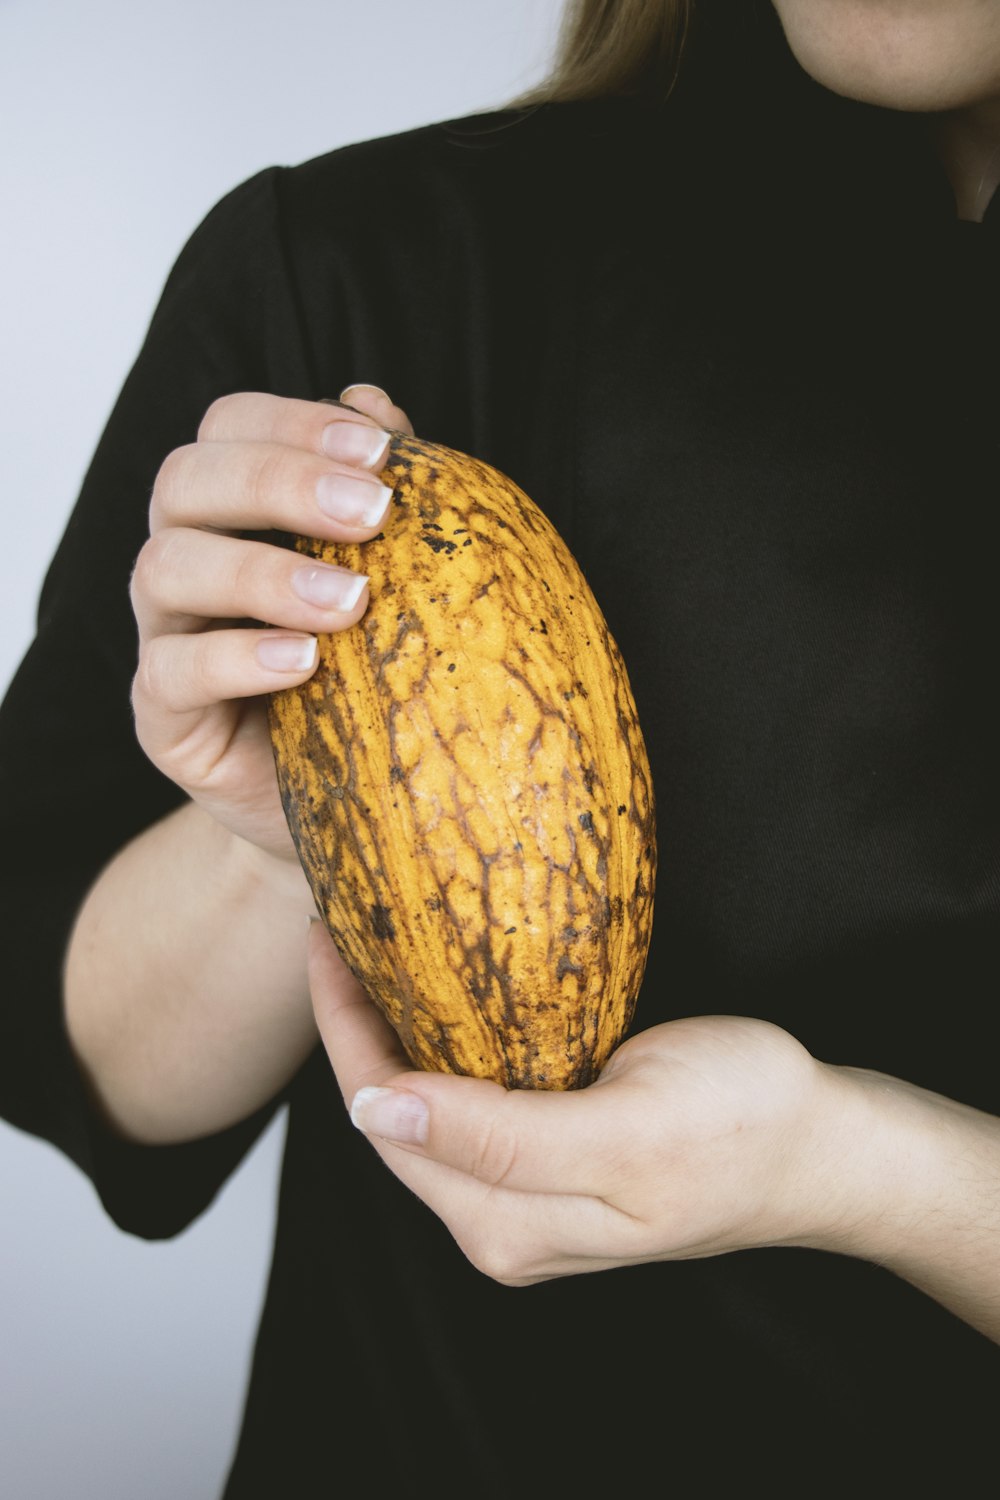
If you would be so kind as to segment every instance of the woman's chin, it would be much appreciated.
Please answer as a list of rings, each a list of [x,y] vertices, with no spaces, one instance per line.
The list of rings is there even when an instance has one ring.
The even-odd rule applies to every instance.
[[[1000,6],[985,9],[971,0],[908,0],[890,5],[884,0],[772,0],[791,50],[806,73],[832,92],[870,104],[903,111],[932,113],[969,108],[1000,97]]]

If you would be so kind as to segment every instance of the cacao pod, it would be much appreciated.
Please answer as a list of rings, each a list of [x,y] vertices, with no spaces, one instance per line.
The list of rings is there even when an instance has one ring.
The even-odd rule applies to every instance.
[[[370,605],[358,626],[320,638],[320,663],[309,681],[270,696],[268,714],[282,804],[317,907],[344,960],[395,1029],[413,1066],[490,1078],[509,1088],[572,1089],[591,1083],[632,1022],[650,940],[657,855],[652,777],[625,664],[590,587],[568,546],[538,506],[509,478],[482,461],[439,444],[393,432],[382,479],[394,492],[382,534],[361,546],[297,537],[299,552],[370,575]]]

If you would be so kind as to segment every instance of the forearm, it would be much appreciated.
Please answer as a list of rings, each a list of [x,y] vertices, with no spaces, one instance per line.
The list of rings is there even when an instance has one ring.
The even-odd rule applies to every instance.
[[[294,864],[271,857],[235,837],[193,803],[179,809],[124,848],[97,879],[78,916],[65,963],[65,999],[68,1033],[92,1090],[111,1123],[124,1135],[147,1142],[180,1141],[215,1131],[243,1118],[275,1095],[302,1063],[316,1041],[306,973],[307,916],[315,910],[304,876]]]
[[[838,1206],[835,1220],[817,1242],[824,1248],[846,1251],[882,1265],[932,1297],[988,1337],[1000,1343],[1000,1119],[886,1075],[850,1068],[829,1069],[835,1091],[843,1102],[845,1128],[839,1134],[840,1165],[829,1168],[840,1180],[830,1199]]]

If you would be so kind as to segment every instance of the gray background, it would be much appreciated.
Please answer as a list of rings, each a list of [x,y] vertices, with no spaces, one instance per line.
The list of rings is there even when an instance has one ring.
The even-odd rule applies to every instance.
[[[562,0],[170,0],[0,0],[0,272],[0,601],[0,691],[4,690],[31,638],[38,589],[104,422],[140,342],[165,276],[185,238],[219,195],[265,165],[299,161],[346,143],[501,104],[545,72]],[[121,1233],[107,1220],[88,1181],[51,1147],[0,1122],[0,1498],[10,1500],[216,1500],[231,1455],[269,1256],[284,1119],[279,1118],[202,1218],[172,1242],[148,1244]]]

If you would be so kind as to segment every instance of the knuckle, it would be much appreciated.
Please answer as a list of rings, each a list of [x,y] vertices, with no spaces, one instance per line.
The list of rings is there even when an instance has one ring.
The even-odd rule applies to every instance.
[[[212,695],[213,669],[212,656],[214,632],[207,635],[186,636],[182,638],[162,636],[150,640],[140,653],[135,690],[143,701],[161,711],[175,712],[194,701],[204,701]],[[176,648],[180,643],[182,647],[179,653]]]
[[[149,755],[148,742],[148,726],[146,710],[144,679],[144,669],[140,663],[133,676],[130,688],[130,701],[136,741],[145,754]]]
[[[129,594],[133,605],[148,601],[154,601],[162,597],[164,590],[164,578],[169,574],[173,552],[172,542],[169,530],[160,530],[148,538],[137,555],[129,580]]]
[[[276,515],[287,510],[286,498],[290,489],[297,488],[298,473],[287,450],[280,447],[267,447],[260,456],[250,480],[251,490],[255,507],[264,515]]]
[[[149,642],[141,649],[132,689],[132,700],[135,707],[140,708],[144,705],[160,705],[165,697],[168,678],[168,653],[164,648],[163,638],[158,638]]]
[[[488,1222],[471,1239],[467,1239],[462,1247],[464,1253],[476,1270],[490,1279],[504,1286],[513,1287],[527,1284],[531,1278],[528,1266],[528,1260],[522,1247],[501,1234],[494,1225],[491,1233]]]
[[[517,1146],[515,1136],[507,1127],[503,1119],[495,1115],[488,1122],[468,1144],[469,1171],[476,1179],[491,1186],[502,1186],[514,1170],[517,1158]]]
[[[224,637],[220,632],[211,631],[188,637],[191,647],[188,663],[189,686],[200,701],[206,703],[218,696],[219,684],[218,658]]]
[[[170,451],[162,461],[154,481],[149,514],[151,534],[164,523],[186,491],[188,485],[192,457],[196,450],[196,445],[183,445]]]
[[[252,547],[240,547],[236,553],[232,562],[231,589],[233,599],[240,602],[244,614],[258,616],[261,602],[262,571],[260,558],[256,549]]]
[[[231,425],[230,419],[234,409],[240,404],[241,396],[237,393],[230,393],[215,398],[205,412],[198,427],[197,436],[199,442],[216,440],[219,434],[229,429]]]

